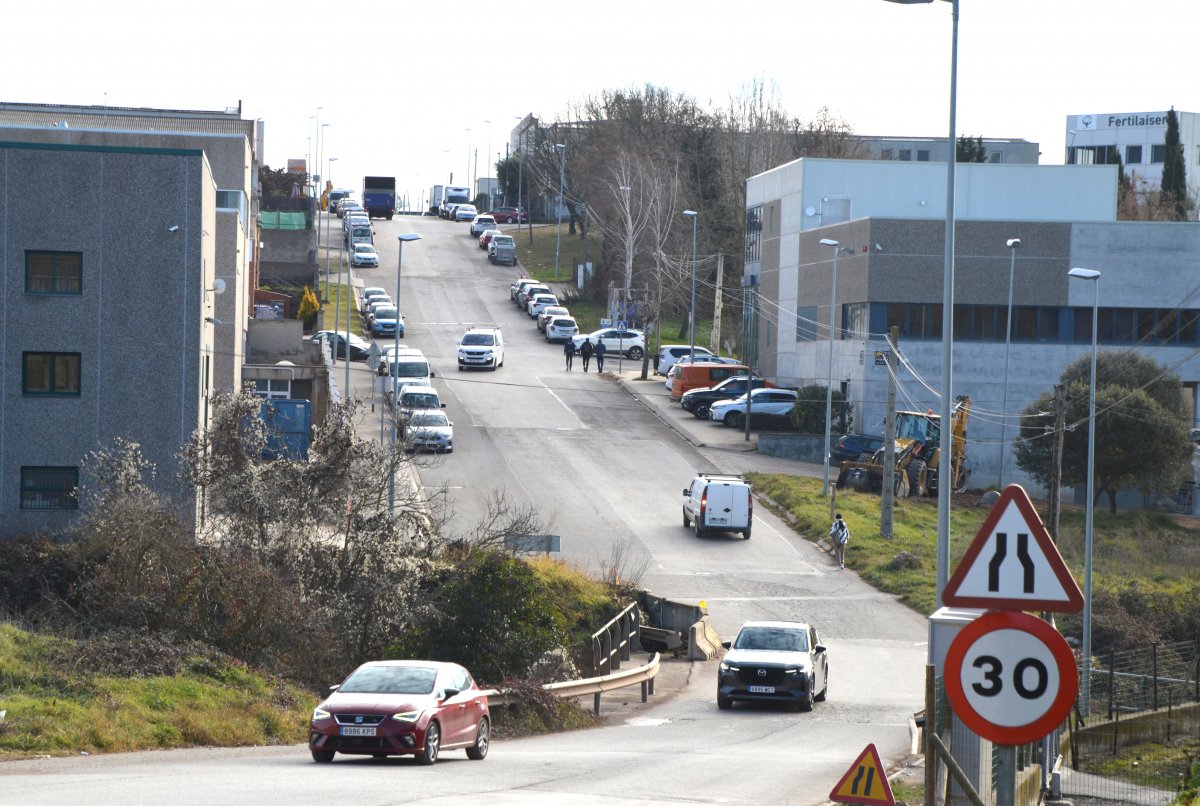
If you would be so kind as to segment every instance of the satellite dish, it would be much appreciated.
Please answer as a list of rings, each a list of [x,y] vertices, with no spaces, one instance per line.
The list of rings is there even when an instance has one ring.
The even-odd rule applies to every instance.
[[[218,277],[215,281],[214,289],[217,295],[223,294],[226,289],[226,284],[224,280]]]
[[[810,217],[815,216],[817,212],[815,207],[811,206],[807,206],[805,209],[805,214]]]

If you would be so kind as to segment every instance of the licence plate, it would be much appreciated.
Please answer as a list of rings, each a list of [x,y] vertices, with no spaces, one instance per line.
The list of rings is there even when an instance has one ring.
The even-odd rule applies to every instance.
[[[771,694],[775,693],[775,686],[760,686],[752,685],[748,687],[750,693],[756,693]]]
[[[376,727],[368,727],[346,726],[341,728],[341,735],[346,736],[367,736],[372,737],[376,736]]]

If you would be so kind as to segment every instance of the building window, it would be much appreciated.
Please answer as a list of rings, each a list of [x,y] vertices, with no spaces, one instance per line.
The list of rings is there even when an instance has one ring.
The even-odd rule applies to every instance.
[[[993,151],[988,154],[987,162],[993,164],[999,164],[1003,163],[1003,152],[999,151]]]
[[[78,483],[78,467],[21,467],[20,508],[24,510],[74,510],[78,508],[78,503],[75,493]]]
[[[881,149],[881,160],[894,160],[894,153],[893,149],[887,148],[889,149]]]
[[[290,380],[274,379],[255,379],[253,394],[256,396],[267,399],[290,399],[291,394],[290,385]]]
[[[24,352],[23,357],[22,392],[27,396],[68,396],[77,397],[81,394],[80,371],[81,357],[79,353]]]
[[[930,151],[926,149],[919,149],[917,152],[917,161],[926,162],[930,161]]]
[[[74,252],[29,251],[25,253],[26,262],[25,277],[25,292],[32,294],[61,295],[80,295],[82,282],[82,253]]]
[[[1126,153],[1125,164],[1130,165],[1141,164],[1142,160],[1142,145],[1130,145],[1126,147]]]
[[[869,335],[869,305],[865,303],[854,303],[843,306],[845,337],[849,339],[866,339]]]
[[[1151,164],[1161,164],[1165,162],[1166,147],[1165,144],[1151,145]]]
[[[898,158],[901,161],[912,161],[912,153],[911,149],[900,149],[898,152],[899,155]]]
[[[746,210],[745,243],[745,262],[752,263],[761,261],[761,247],[763,214],[762,205],[753,207]]]
[[[818,337],[817,307],[812,307],[801,307],[797,308],[796,313],[797,320],[796,327],[796,342],[815,341]]]

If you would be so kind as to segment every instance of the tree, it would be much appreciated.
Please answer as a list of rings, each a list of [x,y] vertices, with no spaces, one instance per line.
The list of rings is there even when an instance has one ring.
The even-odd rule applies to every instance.
[[[297,314],[297,318],[301,320],[304,324],[306,331],[311,331],[316,318],[320,310],[320,306],[315,295],[307,284],[304,288]]]
[[[1178,118],[1173,107],[1168,112],[1166,117],[1165,154],[1161,187],[1164,203],[1168,207],[1172,220],[1181,221],[1188,220],[1188,193],[1186,183],[1185,160],[1180,136]]]
[[[1096,444],[1094,501],[1107,492],[1111,511],[1116,510],[1116,493],[1123,488],[1136,488],[1145,496],[1173,494],[1190,466],[1192,446],[1189,436],[1191,409],[1178,376],[1154,360],[1132,351],[1101,351],[1097,357]],[[1063,440],[1062,484],[1076,486],[1087,484],[1087,424],[1090,389],[1090,353],[1069,364],[1059,380],[1067,390],[1066,433]],[[1017,465],[1044,486],[1049,483],[1052,437],[1047,428],[1053,421],[1053,393],[1047,391],[1022,412],[1021,438],[1015,449]]]
[[[792,423],[800,433],[819,434],[825,432],[825,406],[828,387],[820,384],[810,384],[800,388],[797,403],[791,414]],[[852,421],[852,404],[846,402],[844,393],[839,389],[834,389],[832,399],[833,433],[839,433],[847,429]]]
[[[984,163],[987,159],[987,152],[981,135],[973,140],[967,136],[960,136],[956,145],[956,161],[962,163]]]

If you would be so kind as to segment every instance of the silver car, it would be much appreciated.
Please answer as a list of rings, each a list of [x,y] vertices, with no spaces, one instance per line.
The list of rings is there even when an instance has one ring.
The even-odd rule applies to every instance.
[[[406,436],[409,450],[429,450],[449,453],[453,451],[453,424],[444,412],[437,410],[415,410],[405,423]]]

